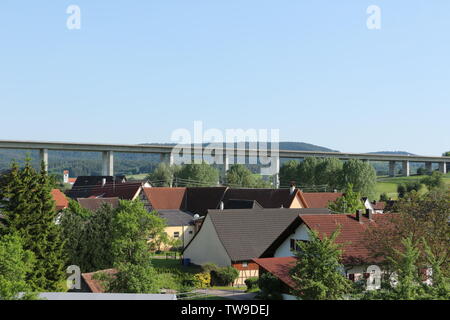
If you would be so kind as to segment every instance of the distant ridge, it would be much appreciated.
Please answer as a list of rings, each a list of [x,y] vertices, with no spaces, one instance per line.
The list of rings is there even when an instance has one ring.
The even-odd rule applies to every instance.
[[[377,154],[394,155],[407,155],[414,156],[417,154],[413,154],[405,151],[380,151],[376,152],[367,152],[370,154]]]

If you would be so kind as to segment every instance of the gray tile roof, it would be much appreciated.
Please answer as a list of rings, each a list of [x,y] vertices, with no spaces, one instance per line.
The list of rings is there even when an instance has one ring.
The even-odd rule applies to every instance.
[[[302,209],[239,209],[235,210],[231,209],[222,211],[218,210],[210,210],[208,213],[220,239],[232,261],[244,261],[260,257],[264,252],[283,232],[289,226],[299,217]]]
[[[193,222],[193,214],[190,213],[185,211],[173,209],[166,209],[164,210],[158,210],[159,215],[164,219],[165,219],[168,226],[187,226],[192,224]]]

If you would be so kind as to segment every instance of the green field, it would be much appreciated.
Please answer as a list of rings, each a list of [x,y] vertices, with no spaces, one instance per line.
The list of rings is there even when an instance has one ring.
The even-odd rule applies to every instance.
[[[385,176],[377,178],[378,182],[375,189],[376,193],[376,199],[379,199],[379,197],[382,193],[386,193],[388,197],[390,197],[393,199],[397,199],[397,186],[403,183],[415,181],[419,181],[426,176],[417,176],[401,177],[403,176],[395,177],[390,177]],[[444,177],[444,182],[450,189],[450,173],[447,173]],[[424,185],[421,192],[427,192],[427,189]]]
[[[145,180],[148,175],[149,174],[137,174],[133,175],[126,175],[127,180]]]

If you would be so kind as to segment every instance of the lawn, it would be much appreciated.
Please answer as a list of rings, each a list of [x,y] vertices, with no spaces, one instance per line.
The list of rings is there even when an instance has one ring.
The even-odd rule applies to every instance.
[[[377,184],[375,188],[376,194],[376,199],[379,199],[379,197],[382,193],[386,193],[388,197],[390,197],[395,200],[397,197],[397,185],[408,182],[418,181],[427,176],[416,176],[402,177],[404,176],[394,177],[382,176],[377,178]],[[444,177],[444,182],[450,189],[450,173],[447,173]],[[424,186],[420,192],[428,192],[427,188]]]
[[[133,175],[126,175],[127,180],[145,180],[148,175],[149,174],[137,174]]]
[[[188,273],[192,273],[193,274],[201,272],[201,268],[202,267],[190,265],[192,266],[183,266],[180,259],[159,259],[155,258],[150,260],[153,266],[154,267],[159,270],[163,269],[169,271]]]

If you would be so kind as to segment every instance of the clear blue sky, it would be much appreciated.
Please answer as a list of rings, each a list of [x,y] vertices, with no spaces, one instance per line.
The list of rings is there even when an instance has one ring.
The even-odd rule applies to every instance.
[[[347,152],[402,150],[425,155],[436,155],[450,149],[450,1],[313,0],[232,0],[222,1],[202,0],[134,1],[77,0],[69,1],[40,0],[36,1],[2,0],[0,4],[0,100],[1,116],[0,139],[69,141],[118,143],[169,142],[172,130],[179,128],[193,129],[193,121],[202,120],[206,128],[280,129],[281,140],[308,142]],[[371,4],[380,5],[382,12],[382,30],[368,30],[366,9]],[[68,30],[66,9],[71,3],[81,7],[81,30]]]

